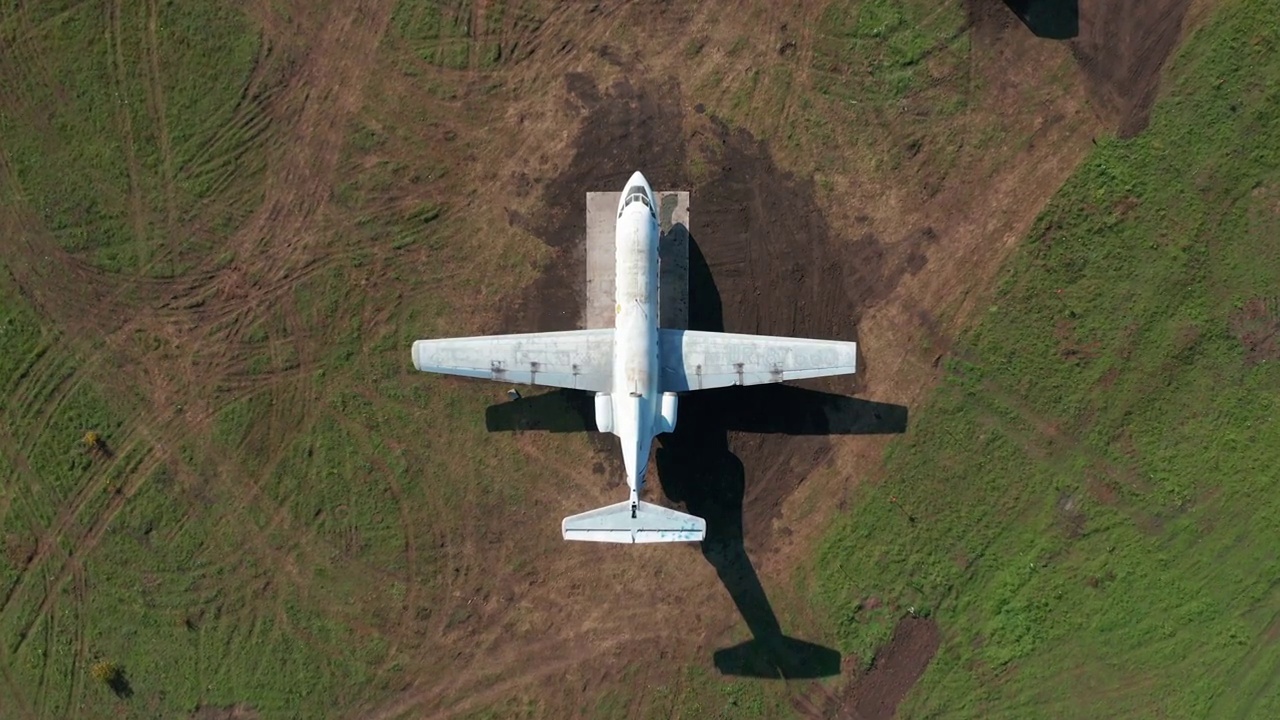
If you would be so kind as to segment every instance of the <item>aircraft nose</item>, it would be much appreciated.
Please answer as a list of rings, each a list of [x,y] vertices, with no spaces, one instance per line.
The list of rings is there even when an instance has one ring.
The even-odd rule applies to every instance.
[[[637,186],[642,186],[647,189],[649,188],[649,184],[641,171],[635,171],[626,184],[627,189]]]
[[[645,204],[648,205],[652,203],[653,194],[650,186],[643,174],[639,171],[635,171],[626,183],[618,201],[618,212],[619,218],[629,199],[638,193],[647,197]]]

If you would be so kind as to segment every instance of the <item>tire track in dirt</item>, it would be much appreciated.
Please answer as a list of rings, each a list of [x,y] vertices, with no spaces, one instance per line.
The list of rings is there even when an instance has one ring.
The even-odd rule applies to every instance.
[[[18,641],[10,651],[10,656],[17,656],[22,650],[36,625],[51,615],[58,601],[62,587],[83,564],[84,558],[94,550],[105,534],[107,527],[123,507],[128,498],[134,495],[158,464],[153,458],[150,465],[140,465],[150,454],[143,451],[137,461],[138,465],[121,474],[130,478],[129,482],[112,494],[102,512],[96,517],[87,531],[73,542],[72,549],[52,579],[46,582],[44,595],[36,611],[19,632]],[[122,451],[118,458],[132,457],[132,453]],[[92,479],[85,485],[91,492],[95,484]],[[44,657],[46,665],[51,659],[47,651]],[[53,537],[63,537],[65,529]],[[0,617],[8,610],[0,610]],[[94,479],[102,479],[95,474]]]
[[[159,13],[157,0],[148,0],[145,51],[148,62],[149,74],[147,86],[152,118],[156,128],[161,158],[162,179],[164,188],[165,220],[164,226],[165,234],[170,240],[169,256],[174,259],[178,257],[177,212],[177,203],[175,181],[174,158],[167,120],[167,105],[165,99],[159,57],[159,45],[157,31]]]
[[[83,694],[85,677],[89,672],[88,661],[89,657],[87,628],[89,620],[87,592],[86,571],[82,561],[76,566],[73,576],[75,606],[74,610],[76,623],[73,656],[70,670],[71,684],[65,707],[69,710],[77,707],[77,700]]]
[[[397,698],[375,709],[363,709],[352,712],[349,717],[364,720],[390,720],[403,717],[412,711],[417,718],[449,718],[462,716],[508,697],[514,691],[589,664],[592,659],[615,654],[621,646],[636,644],[642,645],[665,637],[665,633],[650,633],[632,630],[627,635],[615,635],[568,654],[562,652],[564,639],[557,638],[529,643],[494,654],[488,654],[494,648],[487,648],[473,664],[484,665],[483,669],[452,665],[453,672],[440,675],[441,680],[429,686],[412,686]],[[510,672],[512,666],[521,666],[517,672]],[[529,658],[539,658],[537,663],[529,663]]]
[[[270,173],[265,203],[227,245],[237,258],[232,265],[242,276],[251,270],[269,281],[277,281],[295,268],[291,264],[310,259],[305,251],[315,239],[307,230],[320,207],[327,201],[345,139],[347,119],[360,109],[364,86],[363,77],[372,67],[377,46],[384,35],[394,3],[383,0],[363,0],[335,8],[303,65],[283,95],[286,106],[299,106],[291,114],[297,136],[290,152],[283,155]],[[232,272],[221,286],[225,296],[232,297],[252,289]],[[261,253],[250,266],[244,259],[251,253]]]
[[[9,395],[14,401],[12,419],[24,429],[19,444],[20,451],[28,453],[39,439],[45,436],[49,423],[64,401],[83,382],[83,377],[71,356],[64,352],[60,341],[54,338],[34,363],[21,373],[22,379]]]
[[[74,493],[66,504],[42,491],[46,484],[34,473],[27,460],[30,447],[21,447],[14,440],[20,436],[10,433],[7,424],[0,436],[0,451],[12,459],[19,478],[28,490],[23,493],[15,484],[13,492],[28,518],[35,521],[44,516],[44,507],[63,504],[63,508],[43,532],[37,531],[35,549],[23,564],[14,583],[7,588],[0,604],[0,618],[10,614],[12,603],[21,596],[53,555],[55,550],[62,551],[59,540],[79,517],[87,505],[97,494],[99,475],[96,471],[89,473],[78,492]],[[61,406],[65,391],[56,401],[49,403],[49,408],[37,425],[37,429],[28,436],[31,443],[43,435],[43,428],[48,422],[53,410]],[[51,648],[46,647],[43,656],[46,666],[41,670],[40,713],[48,699],[44,689],[48,670],[47,665],[52,657]],[[46,593],[57,593],[56,588],[51,590],[46,578]],[[10,654],[6,646],[4,655]]]
[[[46,88],[57,88],[58,84],[40,50],[34,46],[33,40],[38,29],[30,23],[28,2],[17,2],[15,12],[16,28],[12,37],[12,44],[0,43],[0,77],[15,78],[24,77],[28,68],[39,75],[39,85]],[[34,96],[22,92],[23,83],[18,82],[0,84],[0,99],[10,99],[9,108],[47,108],[44,104],[34,102]],[[42,130],[49,127],[45,117],[35,113],[27,113],[29,119],[35,120]],[[55,16],[45,22],[53,23],[59,16]],[[69,14],[75,8],[71,8],[59,15]],[[8,68],[6,59],[11,59],[12,68]]]
[[[20,510],[24,510],[28,520],[28,526],[36,535],[34,526],[46,517],[44,504],[39,502],[44,499],[39,492],[43,485],[31,467],[27,456],[21,452],[13,441],[14,434],[11,425],[0,417],[0,452],[4,452],[6,457],[11,460],[17,482],[4,493],[5,511],[0,520],[7,519],[7,514],[14,504],[18,505]],[[30,495],[22,493],[23,485],[30,491]],[[29,562],[30,557],[24,561]]]
[[[272,253],[269,247],[264,263],[233,268],[211,275],[227,289],[226,278],[265,266],[264,276],[278,280],[278,292],[287,292],[298,280],[287,277],[289,263],[279,261],[296,255],[299,232],[326,198],[343,133],[345,117],[356,107],[362,84],[358,79],[369,63],[389,13],[390,4],[363,3],[344,16],[335,11],[305,69],[292,81],[292,90],[282,94],[302,98],[299,150],[289,154],[275,181],[269,185],[267,202],[240,238],[239,248],[247,250],[267,238],[281,216],[289,216],[294,236]],[[156,328],[182,345],[194,357],[202,347],[221,344],[227,333],[203,333],[198,312],[191,312],[187,322]],[[167,418],[152,428],[157,441],[170,440],[175,447],[192,430],[207,430],[207,420],[213,413],[196,411],[181,419]],[[237,326],[248,328],[270,307],[249,283],[240,282],[245,292],[231,293],[247,311],[231,315],[231,332],[237,332]],[[78,306],[96,307],[84,297],[69,301],[65,298],[51,298],[48,292],[37,309],[62,320],[75,319]],[[116,329],[107,339],[124,356],[130,355],[126,336],[133,330],[155,328],[155,324],[137,321]],[[262,530],[251,534],[262,552],[288,573],[289,565],[279,552],[273,552]],[[207,389],[217,382],[217,373],[202,378],[190,371],[186,379],[192,390]],[[112,44],[120,70],[119,5],[114,5],[110,17],[115,33]],[[172,368],[148,367],[145,361],[137,371],[144,387],[147,377],[166,377]],[[168,284],[172,304],[189,288],[198,288],[198,283],[180,281]],[[311,166],[312,156],[329,154],[329,172],[315,173]],[[236,496],[240,488],[227,485],[230,468],[222,463],[217,474],[222,487]],[[350,57],[346,43],[363,44],[363,52],[355,52],[355,62],[333,63],[333,57]],[[257,502],[262,488],[255,483],[241,504]],[[27,270],[31,270],[41,252],[28,244]],[[44,288],[64,283],[27,282],[28,286]],[[344,112],[334,113],[329,106],[336,103]],[[30,272],[24,280],[45,273]]]
[[[7,690],[7,699],[15,705],[5,707],[6,711],[15,711],[20,713],[20,717],[30,720],[36,719],[40,717],[32,706],[30,701],[23,692],[23,687],[14,679],[11,669],[12,665],[10,660],[6,655],[2,647],[0,647],[0,680],[3,680],[3,685]]]
[[[117,102],[115,114],[125,156],[129,182],[129,194],[130,215],[136,241],[144,241],[147,237],[147,214],[144,209],[142,193],[142,170],[137,156],[132,114],[128,106],[127,74],[124,55],[121,19],[121,0],[113,0],[108,11],[108,26],[106,34],[106,43],[111,54],[107,62],[112,69],[112,77],[117,97]]]
[[[1260,717],[1256,706],[1275,696],[1275,689],[1280,680],[1280,676],[1275,672],[1276,658],[1276,644],[1280,637],[1280,612],[1276,612],[1272,617],[1254,644],[1231,668],[1230,674],[1237,679],[1235,693],[1222,693],[1214,704],[1219,706],[1220,710],[1208,709],[1211,716],[1222,717],[1225,704],[1230,706],[1233,694],[1235,716],[1241,718]],[[1280,586],[1273,585],[1270,595],[1270,607],[1275,607],[1275,601],[1280,595]]]
[[[441,641],[435,657],[438,666],[419,669],[418,678],[430,678],[358,717],[395,717],[413,710],[415,717],[451,717],[532,688],[550,689],[546,682],[572,671],[577,689],[581,673],[581,692],[600,687],[635,660],[628,648],[640,647],[665,657],[673,635],[681,631],[660,622],[644,622],[644,608],[651,608],[652,598],[645,594],[638,597],[610,595],[607,602],[582,604],[584,590],[577,588],[568,597],[548,579],[564,575],[582,578],[599,572],[602,556],[587,554],[542,568],[536,586],[515,589],[514,594],[467,596],[465,585],[449,594],[452,607],[469,606],[470,616],[456,627],[446,628],[442,618],[433,634]],[[613,580],[633,588],[632,582],[614,576]],[[680,595],[684,583],[669,591]],[[490,569],[482,566],[475,571],[485,574]],[[473,550],[465,556],[477,557]]]
[[[626,13],[604,3],[557,3],[550,8],[535,29],[527,32],[507,31],[508,20],[504,16],[503,47],[525,47],[536,56],[536,61],[503,65],[503,77],[515,102],[506,109],[506,118],[514,125],[524,125],[527,115],[545,117],[554,113],[558,117],[563,114],[562,98],[547,92],[547,77],[562,78],[565,74],[581,69],[583,49],[602,56],[612,52],[604,41],[627,19]],[[556,169],[560,147],[547,145],[547,138],[535,133],[517,132],[512,146],[505,150],[509,157],[530,158],[530,164],[542,169]],[[478,177],[474,182],[480,196],[503,197],[512,194],[512,178],[501,173]],[[567,122],[577,121],[566,117]]]
[[[58,620],[57,616],[50,616],[49,620],[43,624],[41,636],[42,642],[41,660],[36,688],[36,712],[38,717],[46,717],[49,702],[48,687],[52,652],[57,628]],[[13,652],[14,657],[19,653]]]
[[[1142,3],[1117,3],[1104,0],[1081,0],[1079,11],[1079,35],[1070,41],[1072,52],[1086,81],[1090,98],[1115,127],[1119,138],[1132,138],[1146,128],[1159,88],[1164,65],[1182,39],[1184,21],[1193,0],[1153,0]]]
[[[404,540],[405,562],[405,593],[398,632],[390,634],[386,658],[378,671],[378,677],[386,672],[394,662],[403,638],[414,636],[413,628],[419,610],[418,587],[419,568],[418,561],[418,550],[414,524],[409,514],[404,492],[395,478],[395,474],[389,465],[374,452],[371,432],[365,427],[342,415],[336,415],[339,421],[359,444],[362,457],[367,457],[386,483],[397,506],[397,513]],[[389,443],[387,448],[399,453],[403,448],[396,443]]]
[[[468,66],[473,72],[481,67],[481,48],[485,33],[485,27],[487,4],[485,0],[476,0],[469,10],[468,33],[469,39]]]
[[[290,98],[301,98],[301,109],[296,111],[294,152],[286,154],[267,182],[267,200],[230,243],[236,258],[228,269],[219,272],[215,295],[207,299],[225,314],[215,320],[222,328],[188,344],[194,357],[206,346],[224,346],[239,339],[278,305],[276,301],[305,277],[336,261],[311,259],[305,251],[311,240],[308,228],[327,199],[345,132],[345,121],[358,107],[363,84],[359,79],[367,72],[390,15],[390,3],[363,3],[335,9],[303,67],[280,96],[286,105]],[[235,500],[232,512],[244,511],[253,504],[261,507],[265,496],[261,482],[245,472],[227,472],[239,464],[222,457],[216,464],[218,481]],[[268,535],[272,526],[287,522],[287,504],[269,503],[270,526],[250,532],[262,552],[292,577],[304,593],[305,585],[290,557],[273,547]],[[300,361],[293,395],[303,400],[305,413],[291,424],[296,434],[311,426],[314,414],[306,384],[311,356],[304,343],[296,343]],[[218,363],[197,373],[204,391],[217,387],[232,364],[216,349],[209,353]],[[297,338],[303,326],[290,299],[285,299],[285,326]],[[264,478],[281,461],[292,444],[288,438],[276,444],[278,451],[269,459]],[[226,485],[229,477],[250,478],[247,487]],[[197,311],[201,325],[208,327],[210,318]],[[277,411],[272,417],[283,425],[286,418]],[[272,234],[285,238],[282,242],[271,242]]]
[[[238,256],[229,268],[217,271],[212,291],[199,299],[213,309],[187,311],[178,296],[166,300],[170,321],[190,316],[189,326],[204,328],[203,337],[174,327],[192,359],[209,358],[207,367],[189,366],[186,379],[197,387],[216,388],[235,363],[225,351],[282,301],[294,318],[286,323],[298,331],[302,326],[286,293],[304,279],[338,261],[339,257],[311,258],[299,246],[307,239],[305,229],[327,196],[345,128],[345,119],[357,106],[362,85],[357,78],[364,73],[389,17],[389,4],[374,5],[366,2],[352,9],[351,14],[332,16],[304,67],[280,95],[287,105],[288,98],[302,96],[296,131],[303,135],[293,144],[304,149],[289,153],[268,183],[268,196],[263,206],[231,243]],[[296,373],[300,382],[305,380],[308,354],[304,343],[297,343],[300,365]],[[283,243],[272,243],[255,254],[248,251],[263,244],[275,230],[286,239]],[[352,57],[363,62],[333,63],[334,57]],[[321,157],[321,172],[313,171],[313,158]],[[250,490],[250,501],[260,494],[260,486]],[[252,265],[243,259],[251,254]],[[306,427],[305,418],[296,427]],[[342,112],[331,112],[335,104]]]
[[[58,541],[67,531],[91,500],[101,492],[101,480],[103,475],[110,470],[110,466],[100,467],[95,471],[87,473],[78,490],[65,502],[53,521],[38,538],[34,552],[19,575],[18,579],[6,592],[0,603],[0,617],[5,616],[16,598],[23,593],[30,580],[56,550],[61,550]],[[7,436],[0,439],[0,448],[14,457],[25,458],[23,454],[17,452]],[[128,455],[128,449],[132,448],[134,441],[129,436],[123,440],[122,452],[116,455],[116,463]],[[32,482],[41,482],[33,472],[29,476]]]
[[[178,291],[170,294],[170,302],[165,304],[173,305],[175,299],[183,297],[190,289],[199,287],[199,282],[193,283],[188,282],[184,283],[180,282],[176,282],[171,285]],[[260,296],[252,297],[246,296],[241,303],[238,303],[239,307],[230,309],[225,311],[234,318],[235,310],[262,304],[257,301],[263,300]],[[278,284],[278,289],[282,291],[292,286],[293,282],[296,282],[296,278],[292,278],[292,282]],[[101,303],[89,303],[81,301],[70,304],[91,307],[96,307]],[[219,274],[201,273],[205,276],[215,278],[221,277],[225,278],[226,272]],[[328,62],[327,60],[316,59],[312,62],[313,66],[322,65]],[[331,148],[339,144],[334,142],[327,142],[333,138],[327,138],[325,144]],[[69,315],[70,307],[65,307],[66,303],[63,303],[64,307],[63,312],[58,314]],[[188,324],[188,328],[197,326],[200,320],[194,320]],[[305,153],[298,153],[291,156],[297,158],[305,158]],[[118,13],[112,16],[117,26],[117,35],[118,33]],[[201,297],[196,299],[196,304],[208,298]],[[120,293],[126,292],[126,287],[122,284]],[[309,273],[319,269],[319,267],[315,267],[307,271]],[[119,50],[118,37],[115,44],[117,51]],[[352,83],[337,83],[340,85],[349,85]],[[285,211],[277,209],[280,213]],[[268,215],[276,214],[269,212]],[[113,299],[118,299],[118,295]],[[305,162],[305,159],[299,162]],[[321,52],[317,54],[325,54]]]
[[[145,279],[111,276],[66,253],[44,229],[32,213],[20,210],[11,203],[4,208],[10,215],[4,219],[10,237],[17,238],[6,261],[20,295],[31,304],[36,313],[73,336],[100,336],[111,346],[120,340],[119,331],[139,308],[124,305],[120,299],[150,284]],[[5,173],[20,194],[22,190],[11,173]],[[0,149],[0,166],[10,169]]]
[[[55,636],[56,617],[54,612],[63,586],[69,578],[76,578],[77,617],[76,640],[72,668],[72,674],[83,667],[87,654],[87,642],[84,626],[88,622],[83,584],[84,558],[97,546],[109,525],[123,506],[128,497],[133,495],[150,474],[148,470],[135,474],[132,486],[114,494],[89,531],[76,542],[53,579],[46,579],[45,594],[35,612],[19,632],[18,639],[13,648],[0,648],[0,656],[17,657],[37,624],[46,619],[45,648],[41,666],[41,687],[35,716],[43,717],[49,697],[46,680],[53,660],[51,649]],[[76,687],[83,688],[83,679],[73,674],[72,685],[72,700],[77,697]],[[12,592],[5,600],[5,609],[0,611],[0,616],[4,616],[13,597]],[[32,572],[30,565],[20,579],[26,579]],[[96,485],[91,480],[85,484],[88,489]],[[55,544],[60,534],[53,536]],[[103,475],[111,470],[102,470]]]
[[[1017,391],[996,380],[986,378],[980,381],[983,394],[987,401],[1012,413],[1021,420],[1021,426],[1011,426],[1004,422],[992,411],[978,411],[979,417],[990,425],[1006,433],[1031,455],[1054,462],[1066,463],[1073,452],[1089,461],[1088,476],[1078,491],[1084,492],[1092,477],[1099,482],[1115,483],[1131,491],[1148,492],[1150,485],[1136,466],[1116,462],[1103,451],[1090,446],[1081,435],[1062,427],[1063,423],[1040,412]],[[980,354],[960,337],[964,329],[944,329],[927,309],[908,300],[902,306],[915,315],[929,346],[938,351],[935,365],[940,367],[944,358],[956,358],[968,363],[979,363]],[[1121,506],[1140,527],[1149,527],[1153,520],[1152,516],[1125,503]],[[948,374],[963,379],[964,370],[940,371],[939,376]]]

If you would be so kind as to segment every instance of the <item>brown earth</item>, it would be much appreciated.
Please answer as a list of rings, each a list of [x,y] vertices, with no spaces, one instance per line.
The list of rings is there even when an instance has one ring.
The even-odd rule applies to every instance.
[[[189,720],[258,720],[259,714],[251,708],[243,704],[234,705],[226,707],[204,706],[197,709],[191,713]]]
[[[934,620],[907,614],[899,620],[888,642],[880,648],[865,667],[851,661],[847,682],[841,690],[816,690],[806,696],[796,698],[792,706],[802,717],[836,720],[890,720],[895,717],[897,708],[926,670],[940,646],[942,638],[940,629]],[[877,599],[871,597],[865,605],[869,609],[876,606]]]
[[[432,96],[410,80],[386,81],[382,93],[430,111],[441,162],[455,169],[448,181],[390,190],[384,203],[408,206],[428,197],[536,237],[552,257],[539,281],[460,310],[458,327],[516,330],[570,329],[581,303],[584,192],[617,187],[636,168],[658,188],[687,187],[692,193],[691,325],[704,329],[856,339],[864,352],[856,381],[691,396],[681,407],[680,432],[659,442],[649,493],[709,518],[709,537],[702,547],[633,552],[625,564],[594,548],[566,548],[539,535],[548,518],[617,498],[615,446],[598,443],[593,470],[534,436],[517,441],[540,483],[574,483],[566,499],[544,490],[517,516],[449,538],[411,532],[432,517],[397,517],[407,536],[403,574],[363,567],[368,585],[403,581],[410,588],[393,621],[334,605],[333,620],[387,636],[389,665],[408,657],[383,702],[353,709],[352,717],[454,716],[510,698],[534,698],[548,716],[580,716],[583,697],[673,682],[673,669],[696,663],[729,674],[789,678],[794,696],[815,692],[804,679],[836,673],[843,663],[836,651],[786,635],[764,586],[785,584],[853,483],[876,478],[884,435],[905,431],[908,411],[925,395],[957,331],[978,309],[996,269],[1101,130],[1132,134],[1144,125],[1161,67],[1179,36],[1186,3],[1170,0],[1118,9],[1090,0],[1079,9],[1079,36],[1065,44],[1036,38],[1000,2],[969,0],[971,50],[966,113],[940,141],[893,136],[910,153],[899,171],[863,178],[854,148],[778,147],[776,108],[734,111],[709,77],[786,64],[797,88],[806,88],[821,7],[557,4],[536,24],[503,23],[495,39],[510,62],[497,71],[440,69],[422,71],[463,88],[456,96]],[[267,520],[243,525],[244,551],[306,598],[330,542],[262,487],[290,443],[315,424],[320,400],[307,380],[318,371],[328,318],[305,317],[293,292],[306,280],[353,258],[355,243],[323,246],[324,230],[343,226],[332,189],[341,181],[340,142],[380,74],[377,61],[393,2],[367,2],[314,9],[303,3],[254,3],[252,10],[280,54],[280,89],[259,99],[257,76],[244,101],[264,103],[276,136],[262,205],[228,241],[236,259],[225,266],[213,257],[174,279],[112,276],[58,247],[30,211],[0,216],[13,283],[43,317],[68,333],[67,347],[33,370],[30,385],[61,375],[56,355],[98,356],[99,367],[68,371],[51,395],[55,402],[86,378],[110,388],[143,388],[137,423],[113,442],[121,459],[147,447],[141,467],[95,516],[79,517],[97,487],[82,487],[34,541],[6,538],[6,552],[26,557],[24,576],[0,609],[31,603],[50,616],[64,584],[82,585],[83,564],[120,508],[158,466],[173,468],[175,492],[193,515],[215,508]],[[940,639],[933,621],[904,620],[868,675],[853,680],[843,708],[859,717],[889,717],[932,658]],[[254,471],[208,444],[213,415],[233,397],[270,391],[274,410],[254,441],[269,449],[266,470]],[[391,304],[436,288],[420,276],[438,257],[417,253],[404,268],[378,257],[353,276]],[[270,352],[296,351],[296,367],[258,377],[246,372],[255,324],[268,319],[288,333]],[[32,431],[18,438],[0,427],[24,487],[39,487],[23,460],[46,415],[32,402]],[[957,142],[974,144],[988,125],[1015,139],[994,150],[961,150],[955,164],[934,163]],[[486,268],[512,246],[481,238],[468,245]],[[1074,56],[1080,76],[1053,86],[1051,75]],[[192,468],[180,456],[194,437],[208,467]],[[664,41],[663,52],[644,54],[635,26]],[[687,38],[700,38],[702,57],[692,63],[681,53]],[[363,326],[375,332],[386,313],[373,302]],[[729,52],[739,34],[761,39],[741,55]],[[818,158],[845,170],[821,173],[834,189],[819,188]],[[50,550],[79,523],[66,557]],[[521,570],[495,571],[495,560],[519,558]],[[350,433],[373,446],[358,420],[348,419]],[[475,3],[471,27],[481,27],[487,3]],[[795,120],[795,97],[781,113]]]
[[[899,704],[923,674],[940,645],[941,637],[937,624],[931,619],[904,617],[897,625],[887,645],[878,651],[869,669],[860,677],[852,681],[847,689],[844,702],[835,715],[836,720],[893,720]]]
[[[1158,94],[1162,68],[1183,36],[1184,23],[1193,4],[1192,0],[1154,0],[1150,2],[1108,2],[1104,0],[965,0],[976,37],[989,41],[1009,32],[1015,27],[1041,37],[1066,41],[1077,63],[1093,109],[1108,128],[1122,138],[1129,138],[1141,132],[1148,123],[1150,110]]]
[[[1230,318],[1231,331],[1236,335],[1244,350],[1246,363],[1251,365],[1280,360],[1280,307],[1280,301],[1274,298],[1252,298]]]
[[[1192,0],[1157,0],[1139,3],[1120,3],[1103,0],[1083,0],[1080,7],[1080,36],[1071,40],[1071,48],[1086,81],[1091,101],[1121,139],[1131,137],[1142,131],[1147,125],[1151,108],[1157,97],[1162,68],[1183,36],[1184,23]]]

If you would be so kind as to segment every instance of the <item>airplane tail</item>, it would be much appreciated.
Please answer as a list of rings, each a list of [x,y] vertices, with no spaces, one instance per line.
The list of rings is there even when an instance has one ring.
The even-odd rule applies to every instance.
[[[628,500],[564,518],[562,522],[562,535],[565,540],[622,543],[699,542],[705,538],[705,519],[646,502]]]

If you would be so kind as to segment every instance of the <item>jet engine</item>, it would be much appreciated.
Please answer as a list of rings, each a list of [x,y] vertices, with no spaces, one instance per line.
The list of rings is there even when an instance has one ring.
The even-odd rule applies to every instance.
[[[606,392],[597,392],[595,396],[595,414],[597,427],[600,432],[609,433],[613,431],[613,406],[611,394]]]
[[[677,418],[678,397],[676,393],[672,392],[667,392],[662,395],[658,425],[657,429],[659,433],[669,433],[674,432],[676,426]]]

